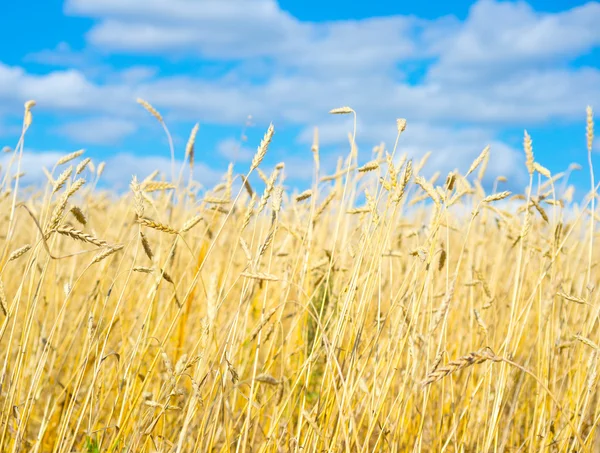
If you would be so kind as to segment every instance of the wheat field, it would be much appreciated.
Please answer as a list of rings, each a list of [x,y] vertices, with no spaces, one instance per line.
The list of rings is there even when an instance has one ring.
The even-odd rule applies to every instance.
[[[525,131],[522,163],[530,182],[521,193],[503,191],[507,178],[498,177],[491,188],[483,182],[492,149],[485,148],[470,167],[427,178],[427,156],[414,160],[402,153],[402,134],[411,124],[397,119],[398,136],[392,147],[358,150],[351,130],[347,155],[341,156],[335,174],[324,174],[320,167],[318,133],[305,161],[314,167],[314,180],[298,191],[287,187],[284,162],[267,171],[262,163],[277,135],[271,124],[244,174],[234,173],[232,165],[217,186],[203,190],[193,174],[198,126],[192,130],[185,150],[170,149],[173,165],[167,172],[133,176],[127,193],[111,193],[98,186],[105,166],[79,151],[60,158],[41,187],[22,187],[20,164],[28,129],[34,125],[35,102],[26,103],[22,136],[1,176],[0,207],[2,218],[0,278],[0,452],[440,452],[600,452],[600,400],[598,396],[599,317],[596,189],[591,158],[594,131],[592,109],[587,109],[587,137],[591,190],[578,202],[568,181],[577,164],[555,175],[535,160],[533,140]],[[143,99],[141,104],[172,140],[162,115]],[[343,107],[329,113],[354,117],[354,109]],[[184,168],[175,168],[176,156],[185,157]]]

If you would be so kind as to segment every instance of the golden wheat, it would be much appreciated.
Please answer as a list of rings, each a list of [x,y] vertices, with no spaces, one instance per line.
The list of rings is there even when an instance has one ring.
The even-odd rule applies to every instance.
[[[223,452],[338,451],[342,452],[527,451],[593,452],[599,448],[600,407],[597,390],[600,335],[597,328],[599,254],[594,190],[582,198],[567,178],[576,166],[552,173],[534,159],[532,139],[526,131],[523,142],[529,186],[523,191],[509,178],[492,174],[489,148],[485,147],[463,176],[457,168],[442,175],[423,154],[418,161],[402,150],[407,121],[399,118],[393,151],[380,144],[363,154],[350,133],[346,158],[325,159],[316,128],[307,162],[313,164],[312,185],[301,193],[281,163],[261,169],[270,144],[277,139],[270,124],[247,170],[238,175],[231,163],[214,187],[196,179],[191,168],[187,184],[175,178],[164,181],[158,170],[131,180],[127,193],[105,191],[100,180],[105,164],[61,158],[62,173],[51,167],[40,188],[5,187],[0,196],[0,211],[7,224],[0,241],[0,451],[65,452]],[[197,124],[185,145],[185,158],[193,164]],[[586,134],[589,147],[593,145],[593,115],[588,108]],[[257,193],[249,184],[255,170],[265,189]],[[164,125],[163,116],[144,100],[140,104]],[[346,106],[331,113],[358,115]],[[26,108],[25,125],[31,124],[31,104]],[[84,191],[86,168],[93,179]]]

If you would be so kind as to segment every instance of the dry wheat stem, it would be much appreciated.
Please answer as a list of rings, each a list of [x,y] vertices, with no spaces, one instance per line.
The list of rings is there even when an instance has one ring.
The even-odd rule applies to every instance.
[[[141,217],[137,219],[138,224],[163,232],[176,235],[178,232],[177,230],[165,224],[160,223],[144,217]]]
[[[140,187],[142,191],[147,192],[163,191],[164,190],[175,189],[176,186],[174,184],[163,181],[147,181],[149,182],[142,183]]]
[[[494,194],[493,194],[486,197],[482,200],[482,203],[487,203],[504,199],[510,196],[512,192],[506,191],[498,193]]]
[[[4,285],[1,279],[0,280],[0,309],[6,318],[7,315],[8,317],[7,305],[7,301],[5,293]]]
[[[303,201],[311,197],[312,195],[312,190],[308,189],[310,190],[306,190],[298,195],[295,198],[297,202]]]
[[[501,451],[525,445],[528,450],[592,451],[596,441],[598,360],[597,297],[594,281],[600,258],[591,240],[596,238],[595,186],[581,204],[574,201],[577,193],[567,179],[572,169],[554,174],[534,160],[531,138],[526,131],[523,143],[530,185],[517,195],[502,190],[506,177],[495,178],[491,192],[482,183],[491,154],[485,149],[468,169],[469,180],[454,168],[443,181],[424,156],[418,164],[394,155],[407,121],[396,120],[398,135],[392,152],[381,143],[360,162],[354,134],[349,134],[350,152],[327,177],[321,179],[318,131],[312,143],[313,182],[308,191],[298,190],[279,163],[270,173],[254,168],[266,187],[260,196],[230,163],[220,182],[208,188],[189,171],[189,184],[181,185],[182,172],[191,160],[189,139],[179,179],[165,180],[158,170],[141,180],[131,178],[131,191],[121,196],[95,189],[104,164],[70,161],[75,169],[54,177],[47,170],[44,190],[17,190],[21,171],[11,166],[22,155],[22,140],[7,158],[0,204],[7,225],[0,268],[0,391],[0,451],[76,451],[94,449],[115,453],[123,444],[133,451],[271,451],[335,449],[375,451],[409,445],[422,452],[465,448]],[[29,216],[10,211],[16,196]],[[456,416],[450,421],[439,407],[451,404]],[[591,111],[585,138],[594,146]],[[508,357],[528,351],[522,367]],[[84,191],[82,174],[92,174],[92,187]],[[263,156],[270,140],[268,129],[261,143]],[[357,115],[350,107],[332,110],[336,113]],[[480,345],[499,344],[500,355]],[[452,361],[458,351],[476,351]],[[31,124],[31,105],[23,123]],[[413,392],[420,380],[426,391]],[[102,237],[127,245],[109,245]]]
[[[354,113],[354,110],[351,108],[347,106],[342,107],[333,109],[328,113],[333,114],[350,114]]]
[[[69,154],[64,156],[57,161],[56,166],[58,166],[64,164],[73,160],[81,156],[81,155],[86,151],[82,149]]]
[[[590,305],[584,298],[577,297],[566,293],[561,291],[557,293],[557,295],[569,301],[571,301],[579,304]]]
[[[439,367],[428,374],[425,379],[421,382],[421,386],[425,387],[443,378],[444,377],[476,364],[480,364],[486,361],[500,362],[502,359],[494,354],[487,348],[476,352],[472,352],[455,360],[450,362],[443,366]]]
[[[64,226],[56,229],[55,231],[63,235],[68,236],[74,239],[90,243],[102,247],[108,245],[107,241],[101,240],[96,238],[92,235],[76,229],[70,226]]]
[[[73,168],[74,167],[70,166],[64,171],[59,175],[54,184],[53,193],[55,193],[59,191],[65,184],[67,180],[71,175]]]
[[[202,215],[198,215],[191,218],[182,225],[181,231],[182,233],[190,230],[196,226],[199,222],[203,220],[203,219]]]
[[[121,245],[115,245],[117,246],[112,246],[100,252],[96,255],[94,256],[90,265],[103,261],[103,260],[112,255],[123,248],[125,246]]]
[[[153,116],[161,123],[165,122],[164,121],[162,115],[148,102],[143,99],[139,98],[138,97],[137,102],[141,105]]]
[[[267,131],[264,136],[259,146],[255,155],[252,160],[250,171],[257,169],[260,164],[265,156],[273,136],[274,132],[274,128],[273,124],[270,124]]]
[[[21,247],[15,250],[9,255],[8,260],[9,262],[17,259],[26,253],[31,249],[31,245],[27,243],[27,245]]]
[[[241,276],[252,279],[270,281],[278,281],[279,279],[277,276],[270,274],[262,272],[248,272],[246,271],[241,273]]]
[[[490,148],[488,144],[480,154],[472,163],[469,169],[465,175],[465,177],[470,175],[473,171],[475,171],[488,155]]]
[[[524,139],[523,143],[524,149],[526,156],[526,166],[528,171],[530,175],[533,175],[535,169],[534,166],[534,157],[531,137],[526,130],[524,133]]]
[[[153,251],[147,238],[141,230],[140,233],[140,238],[144,251],[148,258],[152,261],[154,257]]]
[[[72,206],[70,210],[70,211],[77,221],[81,224],[85,226],[87,223],[87,219],[85,215],[81,209],[77,206]]]
[[[194,149],[196,137],[200,124],[196,123],[193,128],[190,134],[188,141],[186,145],[185,155],[189,162],[190,167],[194,167],[194,160],[195,154]]]
[[[380,164],[376,161],[372,161],[367,163],[361,167],[359,167],[357,171],[361,173],[370,172],[378,169]]]
[[[75,174],[78,175],[83,172],[88,165],[91,161],[91,158],[88,157],[83,160],[77,165]]]

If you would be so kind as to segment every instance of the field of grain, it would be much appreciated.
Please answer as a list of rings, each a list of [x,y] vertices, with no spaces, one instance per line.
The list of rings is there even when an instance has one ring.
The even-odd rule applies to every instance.
[[[77,152],[58,160],[42,187],[20,187],[20,160],[36,108],[31,101],[25,107],[23,135],[2,175],[0,206],[2,221],[0,280],[0,452],[407,452],[600,451],[598,382],[599,314],[595,179],[590,167],[591,193],[576,201],[567,179],[576,166],[554,175],[536,160],[531,137],[524,133],[522,164],[529,174],[529,185],[521,194],[500,190],[507,182],[502,176],[486,191],[482,183],[491,150],[486,147],[470,167],[426,179],[427,157],[414,160],[402,153],[402,134],[411,123],[397,119],[398,139],[390,147],[358,151],[351,131],[347,156],[341,156],[336,174],[322,174],[317,133],[305,162],[314,166],[313,182],[294,192],[285,181],[285,163],[263,170],[263,160],[277,135],[272,125],[265,133],[249,168],[231,167],[218,186],[202,191],[193,175],[196,127],[185,149],[165,151],[185,161],[185,167],[133,177],[128,193],[114,194],[98,187],[105,166]],[[587,140],[590,165],[593,136],[592,110],[587,108]],[[141,104],[169,133],[162,117],[147,101]],[[344,106],[330,113],[357,117],[353,110]]]

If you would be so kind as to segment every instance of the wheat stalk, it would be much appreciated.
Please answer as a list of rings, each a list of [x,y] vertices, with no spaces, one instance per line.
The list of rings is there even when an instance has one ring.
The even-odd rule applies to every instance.
[[[415,179],[416,184],[420,186],[435,203],[437,205],[441,204],[440,203],[439,195],[438,194],[430,183],[421,176],[417,176]]]
[[[91,265],[102,261],[108,257],[112,255],[123,248],[125,246],[121,245],[115,245],[117,246],[112,246],[100,252],[94,256],[90,264]]]
[[[176,235],[178,232],[177,230],[165,224],[160,223],[144,217],[137,218],[138,223],[147,227],[163,232]]]
[[[102,175],[105,167],[105,162],[101,162],[98,166],[97,169],[96,174],[98,178]]]
[[[573,338],[586,345],[597,351],[598,350],[600,350],[600,347],[595,343],[591,340],[579,334],[575,334],[574,336],[573,334]]]
[[[359,167],[357,171],[361,173],[370,172],[378,169],[380,164],[376,161],[372,161],[367,163],[361,167]]]
[[[135,272],[150,274],[154,272],[154,269],[150,267],[137,266],[139,267],[134,267],[132,270]]]
[[[254,380],[258,382],[267,384],[275,386],[280,384],[280,381],[268,374],[264,373],[259,375],[258,374]]]
[[[60,227],[55,230],[58,233],[63,235],[68,236],[74,239],[90,243],[102,247],[108,245],[106,241],[98,239],[92,235],[76,229],[70,226],[63,226],[65,227]]]
[[[240,276],[252,279],[270,281],[277,281],[280,279],[276,276],[271,274],[260,272],[242,272]]]
[[[162,191],[177,188],[174,184],[164,181],[149,181],[141,184],[141,190],[148,193],[158,191]]]
[[[534,167],[535,171],[536,171],[547,178],[552,178],[550,171],[537,162],[534,162]]]
[[[470,175],[471,173],[477,169],[482,162],[488,155],[490,148],[488,144],[479,155],[472,163],[469,169],[465,175],[465,177]]]
[[[472,352],[446,364],[446,365],[439,367],[427,375],[425,379],[421,382],[421,386],[425,387],[435,382],[440,380],[447,375],[452,374],[476,364],[480,364],[489,361],[498,362],[502,360],[488,349],[483,349],[483,350]]]
[[[5,292],[4,285],[1,279],[0,280],[0,309],[6,318],[7,315],[8,317],[7,305],[7,301]]]
[[[15,250],[10,254],[8,258],[8,262],[13,261],[17,259],[26,253],[31,249],[31,244],[27,244]]]
[[[298,202],[304,201],[312,196],[312,190],[308,189],[310,190],[305,190],[305,191],[296,196],[295,200]]]
[[[330,114],[350,114],[354,113],[354,110],[351,108],[347,106],[345,106],[343,107],[335,108],[329,111]]]
[[[56,166],[59,166],[69,162],[81,156],[85,151],[86,150],[82,149],[80,150],[79,150],[69,154],[62,157],[57,161]]]
[[[143,99],[139,98],[138,97],[137,102],[143,107],[153,116],[161,123],[165,123],[164,122],[162,115],[148,102]]]
[[[32,122],[32,115],[31,111],[32,109],[36,104],[37,103],[33,100],[27,100],[24,105],[25,109],[24,120],[24,129],[28,129],[30,126]]]
[[[271,123],[260,144],[255,155],[252,160],[250,171],[257,169],[260,164],[265,156],[274,133],[274,127],[272,123]]]
[[[83,172],[88,165],[91,161],[91,158],[88,157],[83,160],[77,165],[75,174],[78,175]]]
[[[509,197],[512,193],[508,191],[504,191],[499,193],[493,194],[486,197],[482,200],[482,203],[489,203],[494,201],[498,201],[506,198]]]
[[[56,180],[54,184],[54,187],[52,192],[53,194],[57,192],[63,187],[67,180],[71,175],[73,170],[73,166],[69,166],[66,170],[62,172]]]
[[[85,226],[87,223],[87,219],[85,215],[81,209],[77,206],[72,206],[70,210],[70,211],[77,221],[81,224]]]
[[[154,255],[151,247],[147,238],[141,230],[140,233],[140,239],[145,253],[150,260],[153,261]]]
[[[586,130],[587,148],[588,152],[591,152],[593,148],[594,130],[593,110],[591,106],[586,106]]]
[[[591,305],[583,298],[582,298],[567,294],[567,293],[561,291],[557,293],[557,295],[569,301],[585,305]]]
[[[195,150],[195,146],[196,136],[199,128],[199,124],[197,122],[192,129],[186,145],[185,155],[188,160],[190,167],[194,167]]]
[[[524,149],[526,156],[526,166],[528,171],[530,175],[533,175],[535,169],[534,166],[534,158],[531,137],[526,130],[524,133],[524,139],[523,143]]]
[[[182,233],[187,232],[197,225],[199,222],[203,220],[203,219],[202,215],[198,215],[191,218],[182,225],[181,231]]]

